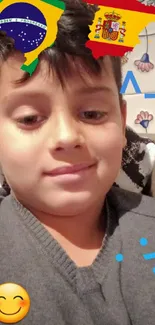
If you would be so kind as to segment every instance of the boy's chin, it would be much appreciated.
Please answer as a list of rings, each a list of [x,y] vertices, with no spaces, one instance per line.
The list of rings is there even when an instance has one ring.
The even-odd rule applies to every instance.
[[[94,198],[94,194],[88,192],[74,193],[65,193],[58,195],[55,197],[53,196],[48,199],[47,196],[37,203],[36,201],[36,206],[34,206],[34,209],[42,211],[44,213],[54,215],[63,216],[70,216],[74,215],[81,214],[85,211],[89,210],[91,207],[95,205]]]

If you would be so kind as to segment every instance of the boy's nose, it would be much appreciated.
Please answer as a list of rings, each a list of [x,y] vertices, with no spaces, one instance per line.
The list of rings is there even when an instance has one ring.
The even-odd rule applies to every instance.
[[[64,117],[59,117],[59,118],[56,123],[53,134],[53,149],[58,151],[59,150],[69,150],[75,148],[81,147],[84,142],[84,140],[81,131],[80,123],[79,123],[72,118]]]

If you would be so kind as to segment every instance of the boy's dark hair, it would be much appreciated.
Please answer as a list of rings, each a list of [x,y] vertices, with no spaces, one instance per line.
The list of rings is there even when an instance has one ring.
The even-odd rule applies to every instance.
[[[88,35],[90,31],[89,25],[91,25],[93,21],[95,13],[99,8],[95,5],[90,5],[86,3],[81,0],[64,0],[66,8],[58,23],[58,31],[56,40],[54,46],[45,50],[40,54],[39,59],[44,58],[49,62],[49,65],[58,77],[62,85],[65,84],[65,78],[73,72],[73,68],[78,69],[82,77],[83,66],[88,73],[88,74],[92,74],[99,75],[103,66],[104,62],[104,58],[103,57],[97,60],[93,58],[91,50],[85,47],[86,40],[89,40]],[[3,61],[16,51],[14,47],[14,40],[7,36],[5,32],[0,32],[0,59]],[[120,100],[121,102],[122,98],[120,92],[122,79],[121,68],[121,58],[113,56],[111,59],[113,71],[119,94]],[[29,74],[26,73],[24,77],[20,82],[26,81],[29,77]],[[68,59],[72,56],[72,60]],[[78,57],[81,60],[77,60]],[[106,65],[104,68],[106,69]]]

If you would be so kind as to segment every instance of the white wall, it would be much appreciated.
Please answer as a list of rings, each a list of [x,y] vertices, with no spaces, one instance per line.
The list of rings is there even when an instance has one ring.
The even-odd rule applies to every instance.
[[[146,26],[147,32],[145,29],[139,34],[140,43],[135,47],[133,51],[127,54],[128,59],[127,63],[123,64],[123,81],[127,73],[130,69],[132,71],[141,90],[142,94],[136,94],[131,82],[129,82],[124,98],[127,100],[128,107],[127,124],[133,128],[137,132],[146,136],[153,137],[155,140],[155,98],[151,99],[144,99],[144,93],[155,93],[155,22]],[[154,64],[154,68],[148,72],[143,72],[139,70],[134,64],[134,60],[140,60],[143,54],[146,53],[147,46],[147,42],[146,31],[148,34],[148,51],[150,62]],[[153,120],[149,124],[147,130],[139,124],[135,124],[135,120],[140,111],[148,111],[148,113],[153,115]]]

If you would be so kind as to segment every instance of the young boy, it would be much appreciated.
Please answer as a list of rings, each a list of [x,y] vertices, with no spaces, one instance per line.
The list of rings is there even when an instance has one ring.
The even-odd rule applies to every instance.
[[[59,29],[55,45],[41,54],[39,65],[32,77],[25,76],[20,68],[24,61],[23,55],[15,51],[10,39],[2,34],[0,41],[1,64],[0,69],[0,155],[1,167],[11,190],[11,195],[1,199],[0,214],[0,284],[11,282],[18,284],[25,288],[30,297],[31,305],[27,316],[19,322],[23,325],[130,325],[154,325],[155,315],[155,275],[152,270],[155,264],[154,260],[149,261],[144,259],[143,254],[155,251],[155,200],[150,198],[112,187],[120,169],[123,149],[126,143],[125,133],[126,115],[126,105],[120,94],[121,80],[121,69],[120,58],[107,56],[96,61],[85,46],[89,32],[88,26],[92,23],[96,9],[78,0],[67,0],[66,9],[58,24]],[[7,315],[7,322],[10,314],[7,309],[7,298],[0,293],[0,321]],[[16,297],[19,305],[12,307],[12,315],[19,312],[17,307],[23,308],[25,302],[20,303],[21,295],[11,297],[14,304]],[[118,253],[120,258],[124,257],[123,262],[118,262]]]

